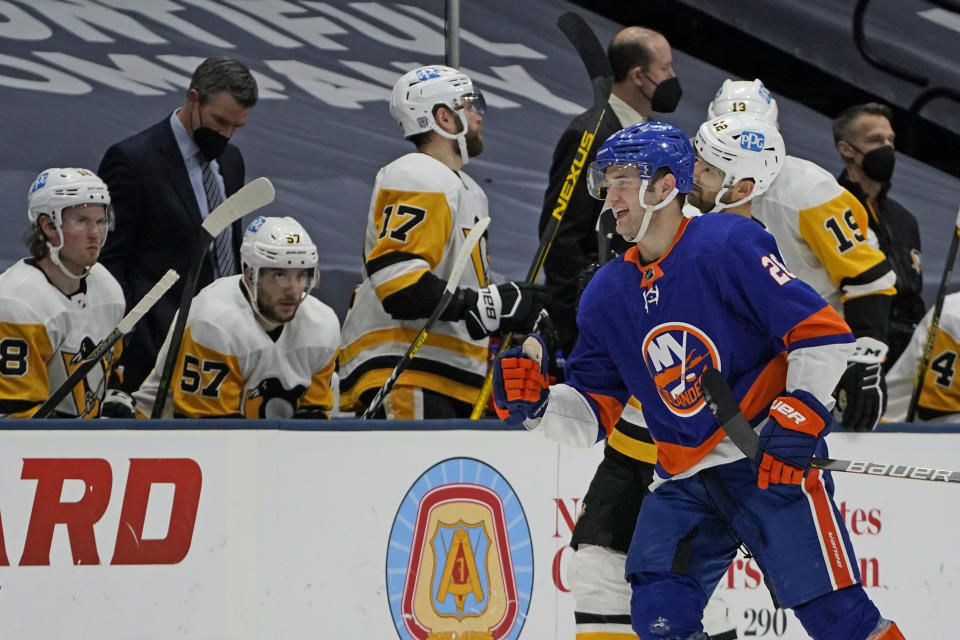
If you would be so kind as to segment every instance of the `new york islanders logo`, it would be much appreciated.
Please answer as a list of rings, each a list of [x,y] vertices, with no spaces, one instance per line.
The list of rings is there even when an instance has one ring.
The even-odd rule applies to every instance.
[[[670,411],[681,417],[689,417],[700,411],[706,404],[700,383],[700,376],[707,367],[721,368],[718,351],[712,340],[700,329],[690,324],[675,322],[658,325],[648,333],[643,342],[643,351],[646,364],[663,401]]]
[[[454,458],[436,464],[419,477],[402,500],[392,527],[387,555],[387,589],[393,622],[401,640],[441,640],[446,639],[517,640],[526,618],[533,587],[533,556],[529,527],[518,498],[504,477],[491,467],[476,459]]]

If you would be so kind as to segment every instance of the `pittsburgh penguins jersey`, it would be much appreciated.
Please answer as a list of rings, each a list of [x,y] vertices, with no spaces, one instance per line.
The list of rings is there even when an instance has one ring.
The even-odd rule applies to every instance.
[[[773,238],[753,221],[734,215],[707,215],[682,221],[675,244],[658,261],[642,265],[636,246],[600,269],[585,289],[578,312],[579,340],[566,365],[566,384],[552,387],[544,422],[571,414],[563,406],[558,414],[550,410],[557,390],[561,406],[572,388],[592,410],[595,435],[609,435],[630,395],[641,402],[643,415],[657,449],[657,478],[692,475],[700,469],[743,457],[713,420],[700,388],[700,375],[709,366],[723,372],[748,419],[756,426],[767,416],[770,403],[785,390],[806,389],[828,407],[832,406],[831,393],[841,375],[855,339],[836,311],[784,266]]]
[[[193,300],[170,384],[171,401],[165,403],[163,417],[205,418],[210,417],[287,418],[306,412],[328,416],[333,404],[331,381],[340,340],[338,319],[330,307],[310,295],[305,298],[293,319],[269,333],[259,324],[241,285],[241,274],[218,279],[203,289]],[[145,418],[151,414],[170,340],[169,332],[157,358],[157,365],[136,393],[138,417]]]
[[[960,351],[960,293],[953,293],[945,297],[937,330],[934,337],[929,366],[924,378],[916,413],[918,419],[950,422],[960,422],[960,365],[958,358]],[[933,311],[932,307],[917,326],[905,350],[886,375],[886,381],[889,400],[883,419],[888,422],[902,422],[906,420],[909,404],[921,361]]]
[[[79,291],[68,296],[55,287],[32,259],[19,261],[0,275],[0,417],[29,417],[69,376],[88,353],[113,330],[123,317],[125,302],[120,285],[102,265],[96,263],[81,281]],[[53,414],[62,417],[97,417],[106,386],[121,350],[120,341],[56,407]]]
[[[836,309],[842,312],[842,304],[853,298],[876,294],[891,296],[895,293],[895,276],[868,228],[868,216],[861,203],[828,172],[812,162],[788,155],[781,171],[768,190],[752,201],[752,214],[775,237],[786,266],[799,278],[807,283]]]
[[[343,348],[339,358],[341,405],[344,409],[359,408],[358,401],[364,391],[381,387],[419,332],[430,313],[387,313],[383,301],[415,285],[428,272],[445,281],[449,278],[453,263],[474,223],[489,216],[487,198],[477,183],[462,171],[455,172],[431,156],[421,153],[410,153],[382,168],[376,178],[366,228],[363,248],[364,262],[362,277],[342,329]],[[488,339],[472,340],[463,321],[436,321],[424,344],[396,384],[429,389],[469,404],[477,399],[485,376],[488,354]],[[488,259],[485,237],[475,248],[458,286],[477,289],[488,285]]]

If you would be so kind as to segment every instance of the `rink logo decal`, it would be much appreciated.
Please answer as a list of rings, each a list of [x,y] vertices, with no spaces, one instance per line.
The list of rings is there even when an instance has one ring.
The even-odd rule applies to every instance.
[[[515,640],[519,635],[527,614],[532,592],[533,572],[532,543],[528,523],[521,504],[507,481],[495,469],[476,459],[454,458],[436,464],[418,477],[402,500],[392,526],[387,552],[386,578],[390,609],[396,630],[402,640]]]
[[[684,323],[668,323],[659,325],[648,333],[643,342],[643,351],[646,364],[662,400],[672,413],[684,417],[695,415],[705,406],[705,399],[701,390],[700,377],[707,367],[721,368],[717,349],[712,340],[702,331],[695,326]]]

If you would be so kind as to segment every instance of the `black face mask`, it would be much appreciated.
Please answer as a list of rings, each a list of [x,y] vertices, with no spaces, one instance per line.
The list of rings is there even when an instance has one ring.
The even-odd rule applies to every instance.
[[[198,105],[198,114],[201,126],[193,132],[193,139],[201,154],[207,162],[217,159],[222,155],[229,140],[229,138],[210,128],[203,126],[202,119]]]
[[[865,153],[850,142],[846,141],[849,145],[863,156],[860,165],[867,178],[879,183],[886,183],[890,181],[894,169],[895,161],[895,150],[893,146],[882,146]]]
[[[895,151],[893,146],[884,146],[873,149],[864,154],[861,163],[862,170],[867,177],[879,183],[887,183],[891,179],[895,164]]]
[[[682,95],[682,89],[678,77],[674,76],[664,80],[657,84],[652,96],[648,97],[651,104],[651,110],[662,113],[668,113],[673,112],[676,108]],[[644,73],[645,76],[652,82],[650,76]]]

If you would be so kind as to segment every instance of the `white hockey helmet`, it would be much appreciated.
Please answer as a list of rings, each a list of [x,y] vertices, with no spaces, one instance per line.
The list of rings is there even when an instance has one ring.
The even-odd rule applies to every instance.
[[[41,172],[32,183],[28,191],[28,220],[36,225],[41,215],[47,215],[54,225],[61,243],[57,246],[47,243],[51,259],[65,274],[78,280],[90,271],[86,267],[80,275],[72,273],[64,267],[59,258],[59,252],[63,245],[62,216],[63,210],[74,206],[93,205],[102,205],[105,209],[107,230],[113,229],[114,219],[108,187],[93,171],[80,168],[50,168]],[[107,233],[103,233],[101,247],[106,240]]]
[[[256,289],[260,269],[265,268],[288,269],[310,269],[310,279],[304,291],[304,298],[311,289],[319,276],[317,248],[302,225],[291,217],[268,217],[258,216],[248,226],[243,236],[240,252],[242,265],[251,269],[251,278]]]
[[[470,106],[481,116],[485,110],[485,102],[481,93],[466,74],[456,69],[441,65],[418,67],[404,74],[396,82],[391,93],[390,112],[400,128],[405,138],[429,131],[435,131],[440,135],[458,142],[464,165],[467,161],[465,137],[468,126],[465,107]],[[446,133],[436,122],[433,114],[435,105],[444,105],[458,115],[462,125],[461,132],[457,134]]]
[[[708,118],[712,120],[723,115],[735,113],[748,113],[763,119],[777,126],[778,122],[778,107],[775,99],[758,78],[751,81],[738,81],[726,79],[721,86],[708,106]]]
[[[733,113],[709,120],[701,125],[694,140],[694,147],[700,158],[725,173],[722,185],[715,199],[716,211],[742,204],[767,191],[782,168],[785,157],[785,147],[782,137],[774,124],[751,114]],[[730,203],[720,203],[722,196],[742,179],[753,179],[754,189],[750,195],[738,201]]]

